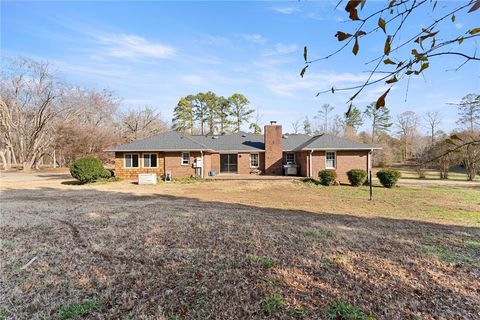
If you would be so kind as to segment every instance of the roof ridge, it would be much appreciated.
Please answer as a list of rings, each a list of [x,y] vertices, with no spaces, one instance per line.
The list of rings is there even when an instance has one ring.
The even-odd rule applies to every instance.
[[[206,149],[210,149],[207,146],[202,143],[199,142],[180,132],[178,132],[181,136],[193,142],[194,143],[199,145],[205,148]]]

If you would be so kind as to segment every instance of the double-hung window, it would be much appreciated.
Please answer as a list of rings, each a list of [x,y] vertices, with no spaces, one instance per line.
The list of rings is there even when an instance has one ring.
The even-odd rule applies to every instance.
[[[291,164],[295,163],[295,154],[291,152],[287,153],[286,154],[286,162],[287,164]]]
[[[139,155],[137,154],[125,154],[125,168],[138,168],[139,166]]]
[[[332,151],[327,151],[325,154],[325,168],[328,169],[335,169],[336,167],[336,152]]]
[[[188,152],[182,152],[182,156],[181,163],[183,165],[188,165],[190,162],[190,153]]]
[[[157,166],[157,154],[144,154],[144,167],[147,168],[156,168]]]
[[[257,168],[259,165],[259,154],[257,153],[254,153],[250,154],[250,167],[255,168]]]

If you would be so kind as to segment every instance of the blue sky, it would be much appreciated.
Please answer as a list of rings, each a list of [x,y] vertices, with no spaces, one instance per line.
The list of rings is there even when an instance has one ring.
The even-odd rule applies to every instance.
[[[307,44],[311,58],[320,57],[336,49],[339,44],[333,36],[337,30],[350,30],[353,26],[342,9],[334,9],[336,1],[300,2],[135,2],[23,2],[1,1],[1,52],[3,57],[14,57],[20,55],[51,62],[62,77],[72,83],[91,88],[109,88],[123,98],[123,108],[134,108],[149,105],[160,111],[165,119],[169,119],[179,98],[188,94],[211,90],[218,94],[227,96],[236,92],[244,93],[251,102],[251,106],[259,109],[263,124],[274,119],[284,125],[286,131],[291,130],[291,122],[309,115],[310,119],[324,102],[335,106],[335,113],[342,114],[347,110],[346,101],[351,94],[326,94],[314,97],[319,90],[361,83],[370,67],[363,64],[383,50],[384,35],[379,32],[368,39],[361,39],[359,56],[354,57],[349,50],[339,56],[314,64],[302,80],[298,74],[303,65],[303,46]],[[463,61],[446,57],[431,62],[433,68],[427,71],[424,77],[411,78],[406,102],[406,84],[395,86],[386,101],[393,115],[412,109],[420,115],[428,111],[440,111],[444,118],[442,126],[445,131],[455,128],[456,110],[447,102],[458,102],[466,93],[480,93],[480,64],[470,63],[456,72],[452,71]],[[362,109],[381,94],[387,87],[381,85],[367,89],[355,104]],[[459,17],[443,34],[475,27],[475,15]],[[433,18],[426,12],[412,19],[405,30],[417,30]],[[440,7],[455,5],[456,1],[442,2]],[[479,44],[471,43],[472,49]]]

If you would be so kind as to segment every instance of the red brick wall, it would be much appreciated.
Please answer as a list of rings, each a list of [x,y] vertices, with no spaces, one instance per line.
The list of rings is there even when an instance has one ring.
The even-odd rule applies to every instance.
[[[283,151],[282,142],[282,125],[266,125],[264,128],[265,157],[265,174],[270,175],[283,175]]]
[[[170,171],[172,174],[172,178],[180,178],[194,176],[195,174],[195,170],[192,165],[196,157],[200,157],[200,152],[190,152],[190,163],[187,165],[181,165],[181,158],[182,152],[165,152],[165,171]]]
[[[369,150],[361,150],[357,151],[337,151],[337,179],[342,183],[349,183],[346,173],[347,172],[352,169],[359,169],[368,170],[368,161],[367,163],[368,155]]]
[[[248,153],[238,153],[237,160],[237,173],[240,174],[249,174],[251,170],[250,165],[250,154]]]
[[[209,153],[204,153],[204,162],[203,166],[204,170],[204,177],[206,177],[208,176],[211,169],[211,154]]]
[[[138,152],[134,152],[130,154],[139,154],[139,168],[125,168],[124,163],[124,152],[115,152],[115,175],[116,176],[122,179],[131,180],[138,180],[138,173],[156,173],[158,177],[162,177],[164,174],[164,152],[145,152],[148,153],[157,153],[157,168],[143,168],[143,157],[144,153]]]
[[[309,152],[301,151],[303,152],[296,152],[295,156],[296,158],[296,162],[300,167],[300,175],[305,177],[308,176],[309,172],[309,160],[308,155],[309,157]]]
[[[349,182],[346,173],[347,172],[352,169],[359,169],[368,170],[368,150],[355,150],[353,151],[336,151],[336,168],[337,178],[340,183],[348,184]],[[313,156],[312,162],[313,174],[313,178],[317,179],[319,171],[325,169],[325,151],[314,151]]]
[[[211,154],[211,169],[213,169],[214,170],[216,175],[218,175],[220,172],[220,157],[219,153],[215,153]]]

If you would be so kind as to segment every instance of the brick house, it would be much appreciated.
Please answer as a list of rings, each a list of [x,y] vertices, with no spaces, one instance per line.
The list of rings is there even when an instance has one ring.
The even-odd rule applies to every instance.
[[[195,176],[204,177],[215,174],[254,174],[277,175],[289,174],[317,178],[319,171],[327,168],[336,170],[338,179],[341,183],[348,183],[346,172],[354,168],[369,170],[371,163],[371,152],[376,146],[361,143],[330,135],[322,134],[313,136],[305,134],[283,134],[281,126],[274,122],[265,126],[264,135],[246,133],[242,132],[219,136],[190,136],[174,131],[167,132],[141,140],[124,145],[110,148],[104,151],[115,152],[115,175],[124,179],[137,179],[138,173],[155,173],[160,176],[170,173],[173,178],[177,178]]]

